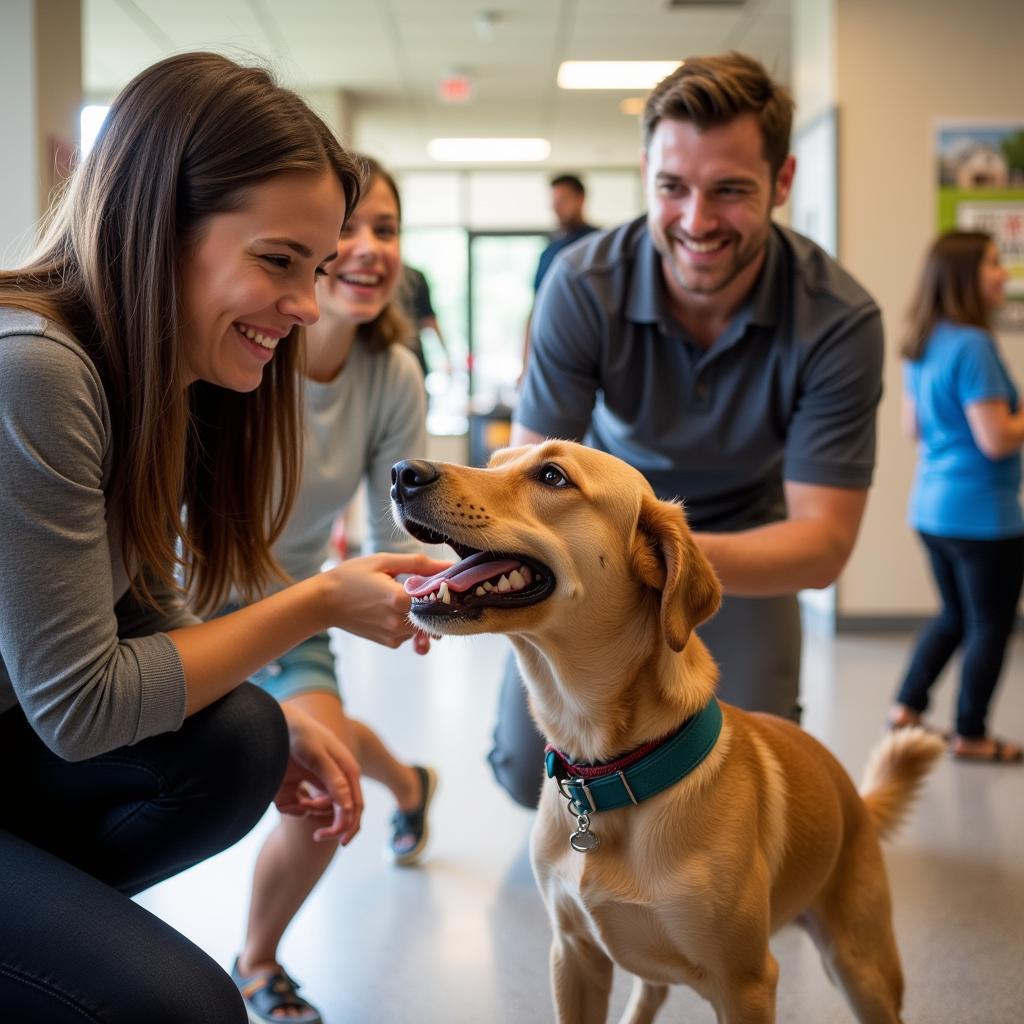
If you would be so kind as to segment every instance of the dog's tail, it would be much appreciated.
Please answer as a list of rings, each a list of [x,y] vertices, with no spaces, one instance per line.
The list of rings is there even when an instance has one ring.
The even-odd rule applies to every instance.
[[[882,838],[890,838],[903,821],[926,775],[947,747],[939,736],[919,728],[904,728],[890,732],[873,751],[869,759],[860,788],[861,795]]]

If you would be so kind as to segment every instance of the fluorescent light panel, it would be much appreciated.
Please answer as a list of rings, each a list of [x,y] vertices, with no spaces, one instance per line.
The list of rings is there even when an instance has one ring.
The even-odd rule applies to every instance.
[[[533,162],[545,160],[550,154],[551,146],[548,140],[541,138],[469,138],[435,138],[428,143],[427,152],[432,159],[443,162]]]
[[[557,85],[564,89],[608,89],[619,90],[650,89],[681,65],[681,61],[566,61],[560,65],[557,77]]]

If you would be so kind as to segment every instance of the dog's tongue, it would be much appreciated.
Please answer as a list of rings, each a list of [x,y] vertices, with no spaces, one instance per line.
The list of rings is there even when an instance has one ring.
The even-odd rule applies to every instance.
[[[518,568],[522,564],[514,559],[495,559],[486,552],[478,552],[473,555],[428,578],[414,575],[407,578],[404,583],[405,591],[413,597],[419,597],[432,592],[437,589],[442,581],[447,581],[449,590],[458,593],[464,592],[483,581]]]

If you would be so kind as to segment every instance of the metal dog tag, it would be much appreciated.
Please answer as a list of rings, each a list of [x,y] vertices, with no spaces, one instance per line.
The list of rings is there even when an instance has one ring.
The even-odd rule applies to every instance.
[[[590,831],[590,824],[589,815],[583,813],[577,817],[577,830],[569,837],[570,845],[575,851],[586,854],[598,848],[600,841],[599,837]]]

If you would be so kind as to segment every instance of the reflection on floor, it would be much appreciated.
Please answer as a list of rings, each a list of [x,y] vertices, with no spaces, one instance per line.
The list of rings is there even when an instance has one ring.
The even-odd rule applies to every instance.
[[[442,774],[428,858],[420,870],[394,869],[381,856],[390,810],[388,794],[368,782],[363,832],[349,849],[341,851],[285,938],[281,959],[330,1024],[537,1024],[554,1020],[547,971],[549,927],[530,872],[526,847],[533,814],[517,807],[496,787],[485,762],[506,641],[488,637],[440,643],[426,659],[347,638],[342,642],[345,689],[350,712],[373,723],[400,756],[434,764]],[[907,982],[906,1021],[921,1024],[1010,1024],[1024,1018],[1024,769],[961,764],[946,760],[931,777],[909,826],[886,851],[895,904],[895,922]],[[804,682],[805,726],[829,746],[857,780],[881,723],[911,639],[904,636],[825,637],[811,633],[806,644]],[[144,894],[139,901],[228,965],[240,944],[251,865],[272,818],[269,814],[254,833],[228,852]],[[835,1024],[852,1020],[839,993],[830,986],[807,936],[790,926],[772,940],[781,969],[777,1017],[781,1024]],[[1024,737],[1024,651],[1013,651],[992,720],[998,730],[1017,739]],[[660,1019],[712,1024],[715,1015],[689,989],[674,989]],[[948,677],[936,699],[935,721],[949,723],[956,681]],[[626,1001],[630,980],[617,971],[610,1020],[616,1020]]]

